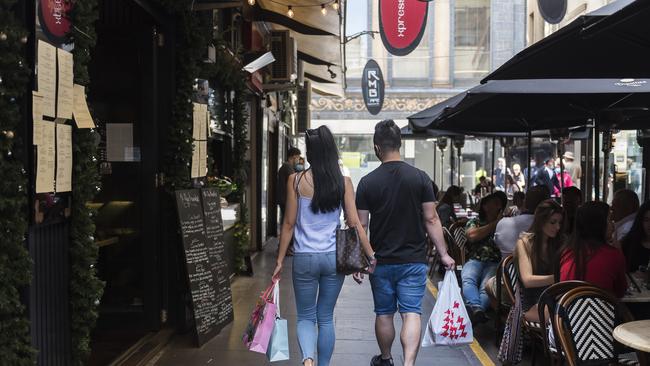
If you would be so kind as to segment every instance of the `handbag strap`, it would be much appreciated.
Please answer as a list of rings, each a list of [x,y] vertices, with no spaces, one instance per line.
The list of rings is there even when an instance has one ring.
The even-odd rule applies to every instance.
[[[273,302],[276,306],[276,317],[279,318],[281,317],[280,312],[279,292],[279,283],[280,281],[279,278],[275,284],[273,291]]]

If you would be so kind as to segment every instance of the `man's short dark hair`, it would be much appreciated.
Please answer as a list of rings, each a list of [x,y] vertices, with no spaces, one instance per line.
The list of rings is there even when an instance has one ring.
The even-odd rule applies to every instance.
[[[290,147],[288,151],[288,158],[294,157],[295,156],[299,156],[301,155],[301,151],[298,148],[294,147]]]
[[[374,145],[378,146],[380,150],[387,151],[392,151],[399,150],[401,146],[401,135],[399,127],[396,125],[394,121],[389,119],[390,120],[383,120],[376,124],[375,129],[373,140]]]
[[[530,188],[526,193],[526,196],[524,202],[524,209],[530,213],[534,213],[538,205],[545,200],[550,199],[550,193],[548,187],[543,185],[539,185]]]

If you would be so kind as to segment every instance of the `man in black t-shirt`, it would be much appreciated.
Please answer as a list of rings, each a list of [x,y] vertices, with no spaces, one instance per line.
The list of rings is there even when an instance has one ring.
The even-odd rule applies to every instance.
[[[370,215],[370,238],[378,264],[370,278],[376,316],[375,331],[381,354],[372,358],[371,365],[380,366],[393,366],[391,350],[395,334],[393,322],[394,313],[399,310],[403,321],[401,332],[405,366],[414,366],[419,347],[421,334],[421,304],[426,286],[427,260],[427,234],[432,239],[445,266],[449,269],[454,268],[454,261],[447,253],[441,226],[435,207],[435,199],[430,179],[424,172],[402,161],[400,155],[401,137],[399,127],[391,120],[383,120],[376,125],[373,141],[376,155],[382,162],[381,166],[361,179],[357,190],[356,203],[361,223],[367,228]],[[364,277],[357,273],[355,279],[360,280]]]

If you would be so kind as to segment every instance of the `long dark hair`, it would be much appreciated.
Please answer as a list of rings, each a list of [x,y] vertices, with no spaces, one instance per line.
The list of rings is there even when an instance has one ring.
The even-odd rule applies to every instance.
[[[637,270],[639,265],[645,265],[648,263],[639,263],[644,259],[641,250],[643,241],[648,239],[644,230],[643,223],[645,214],[650,210],[650,201],[641,205],[637,213],[633,224],[630,230],[621,241],[622,247],[627,263],[628,272],[633,272]]]
[[[332,134],[326,126],[322,126],[316,129],[310,129],[305,132],[306,142],[306,157],[310,164],[314,186],[314,192],[311,204],[311,210],[315,213],[320,213],[332,212],[340,207],[343,201],[345,189],[344,180],[338,161],[339,159],[338,151]]]
[[[584,280],[585,278],[589,252],[607,244],[607,235],[609,207],[606,203],[595,201],[591,201],[584,204],[577,209],[575,218],[573,235],[561,252],[561,265],[568,260],[567,254],[571,251],[574,263],[574,279],[579,280]]]
[[[462,189],[458,186],[452,185],[447,188],[447,189],[440,200],[440,203],[445,203],[453,207],[454,199],[462,194]]]
[[[527,254],[532,264],[534,274],[540,275],[545,274],[553,274],[555,270],[554,266],[556,262],[554,259],[563,242],[562,228],[554,238],[547,238],[547,245],[545,248],[543,242],[544,236],[543,229],[546,224],[554,214],[559,214],[564,215],[563,208],[555,201],[551,199],[547,199],[539,204],[535,210],[533,222],[528,232],[531,234],[530,239],[530,245],[525,246]]]

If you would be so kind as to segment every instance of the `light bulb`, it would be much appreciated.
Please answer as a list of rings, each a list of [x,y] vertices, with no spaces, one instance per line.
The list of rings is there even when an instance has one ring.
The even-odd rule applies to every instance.
[[[336,11],[338,11],[339,7],[339,5],[338,0],[335,0],[333,4],[332,2],[332,8]]]
[[[322,4],[321,7],[321,12],[323,16],[327,15],[327,7],[326,9],[325,4]]]
[[[251,6],[254,6],[256,2],[255,0],[248,0],[248,4]]]
[[[288,6],[287,16],[290,18],[293,18],[294,16],[294,12],[292,8],[292,6]]]

